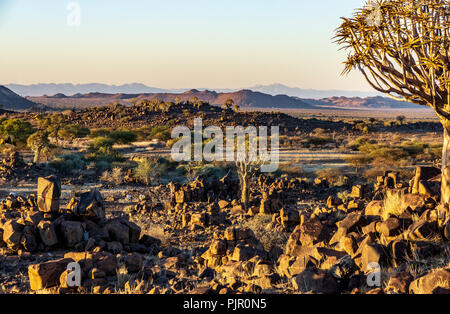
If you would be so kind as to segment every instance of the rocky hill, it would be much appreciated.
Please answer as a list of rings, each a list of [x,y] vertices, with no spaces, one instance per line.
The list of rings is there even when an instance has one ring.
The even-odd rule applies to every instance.
[[[29,100],[18,95],[9,89],[3,86],[0,86],[0,104],[4,110],[21,111],[34,110],[40,108],[37,104]]]
[[[193,98],[206,102],[216,106],[221,106],[229,99],[233,100],[235,104],[242,108],[285,109],[377,109],[403,109],[408,108],[412,109],[425,108],[411,103],[398,101],[385,97],[380,96],[363,98],[359,97],[334,97],[319,99],[307,99],[282,95],[272,95],[246,89],[234,92],[220,92],[205,90],[198,90],[194,89],[180,93],[176,92],[140,93],[117,93],[113,94],[109,93],[93,92],[68,96],[62,93],[58,93],[52,96],[28,97],[30,101],[38,103],[54,108],[84,108],[107,105],[116,102],[126,105],[130,104],[134,100],[153,100],[158,99],[167,102],[187,101]]]
[[[70,97],[60,93],[53,96],[29,97],[30,100],[56,108],[77,108],[90,107],[110,104],[115,101],[124,104],[128,104],[133,99],[143,99],[152,100],[159,99],[166,102],[187,101],[195,97],[202,101],[218,106],[223,105],[227,99],[232,99],[236,105],[245,108],[303,109],[314,109],[315,106],[307,103],[301,99],[284,95],[280,95],[274,96],[249,90],[243,90],[235,92],[225,93],[220,93],[213,91],[207,91],[192,90],[182,93],[154,93],[132,94],[117,94],[97,93],[77,94]]]

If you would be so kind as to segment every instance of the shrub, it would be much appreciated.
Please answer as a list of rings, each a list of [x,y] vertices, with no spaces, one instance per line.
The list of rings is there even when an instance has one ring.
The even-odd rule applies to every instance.
[[[404,198],[402,193],[398,192],[399,193],[390,193],[390,195],[385,198],[384,203],[384,210],[382,214],[382,216],[383,220],[387,220],[391,215],[396,216],[400,216],[406,208],[409,205],[405,204]]]
[[[374,144],[378,143],[374,140],[369,139],[365,137],[360,137],[358,138],[350,144],[349,143],[349,148],[353,150],[359,150],[360,147],[366,144]]]
[[[66,155],[58,157],[53,160],[48,165],[59,173],[64,175],[68,175],[72,174],[75,170],[81,170],[85,169],[86,165],[86,163],[80,155],[74,154],[69,154],[71,155]]]
[[[103,172],[111,169],[111,163],[105,160],[100,160],[96,162],[95,163],[95,167],[98,172]]]
[[[372,162],[373,158],[370,157],[364,154],[361,155],[359,155],[347,157],[346,156],[345,161],[348,163],[354,168],[355,168],[357,173],[360,171],[358,170],[367,166]]]
[[[103,172],[102,176],[101,176],[100,180],[116,185],[119,185],[123,183],[123,173],[121,168],[117,167],[116,167],[111,170],[112,171],[107,171]]]
[[[162,141],[167,141],[171,139],[171,133],[170,131],[167,127],[163,126],[155,126],[150,132],[148,136],[152,139],[158,139]]]
[[[1,121],[0,128],[0,134],[6,143],[12,144],[16,146],[25,146],[27,142],[28,137],[34,133],[35,131],[32,126],[29,122],[18,119],[7,119]]]
[[[164,158],[160,158],[156,159],[152,158],[145,158],[138,162],[138,166],[135,168],[134,175],[137,180],[147,185],[158,182],[158,178],[164,175],[170,170],[175,169],[176,163],[171,162]]]
[[[89,138],[93,138],[94,139],[99,137],[103,137],[106,138],[110,134],[111,130],[107,129],[94,129],[92,130],[91,130],[89,135],[88,136]]]
[[[107,136],[110,139],[114,141],[114,143],[123,144],[128,144],[136,141],[137,139],[137,135],[135,132],[131,131],[119,130],[118,130],[110,132]]]
[[[271,216],[258,215],[243,223],[242,226],[248,228],[252,230],[254,234],[256,239],[264,246],[264,250],[268,252],[274,247],[278,247],[284,250],[286,244],[289,237],[289,233],[282,231],[278,232],[274,232],[270,229]]]
[[[58,136],[61,138],[68,140],[72,140],[78,138],[83,138],[89,135],[90,134],[90,130],[89,129],[84,127],[80,127],[79,125],[70,125],[58,131]]]
[[[88,151],[89,151],[88,158],[89,159],[96,162],[103,161],[110,163],[122,160],[122,158],[117,151],[113,148],[114,142],[111,138],[99,137],[94,139],[94,140],[90,145]]]
[[[308,143],[308,144],[316,146],[323,146],[327,144],[333,143],[334,141],[329,137],[320,137],[316,136],[318,137],[313,137],[309,138]]]
[[[335,186],[341,186],[345,184],[345,177],[341,170],[340,170],[336,168],[325,168],[327,169],[323,169],[316,171],[316,176],[319,178],[326,178],[328,182]]]

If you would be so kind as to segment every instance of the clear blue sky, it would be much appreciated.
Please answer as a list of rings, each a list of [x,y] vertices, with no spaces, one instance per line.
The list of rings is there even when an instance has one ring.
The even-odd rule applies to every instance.
[[[296,87],[322,89],[371,90],[358,73],[344,78],[339,76],[346,53],[338,51],[338,47],[332,43],[333,30],[340,24],[339,17],[350,15],[355,8],[364,6],[365,0],[155,0],[0,0],[0,83],[82,83],[97,82],[115,84],[138,82],[157,87],[170,88],[236,88],[277,82]],[[79,27],[68,27],[67,22],[67,5],[71,2],[79,2],[81,9],[81,23]]]

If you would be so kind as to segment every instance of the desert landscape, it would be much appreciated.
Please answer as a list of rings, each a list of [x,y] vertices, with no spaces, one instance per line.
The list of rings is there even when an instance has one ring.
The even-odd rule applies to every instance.
[[[240,84],[249,88],[199,88],[157,88],[140,83],[126,84],[21,83],[18,79],[2,79],[0,87],[0,294],[207,295],[376,294],[446,294],[450,293],[450,118],[450,87],[448,2],[437,0],[397,0],[371,2],[342,22],[334,32],[336,44],[350,51],[344,64],[344,73],[360,70],[359,79],[351,81],[347,87],[367,81],[372,91],[339,90],[334,88],[302,89],[279,84],[263,85]],[[244,146],[244,157],[233,151],[233,160],[209,160],[204,152],[218,137],[216,133],[241,126],[244,131],[243,141],[226,138],[221,144],[236,150]],[[267,161],[259,149],[255,160],[250,159],[252,129],[270,128],[270,134],[253,138],[260,149],[262,140],[270,142],[267,153],[278,157],[276,171],[263,171]],[[177,159],[174,150],[181,142],[179,127],[186,129],[189,149],[184,160]],[[90,73],[95,76],[102,71],[99,63]],[[210,155],[223,152],[216,144]],[[181,75],[171,75],[170,80],[182,79]],[[189,83],[197,77],[189,71]],[[198,119],[203,123],[200,130],[196,129]],[[114,77],[122,75],[115,68]],[[319,76],[317,85],[326,79]]]
[[[440,229],[436,221],[439,201],[439,161],[442,149],[442,128],[439,122],[431,119],[399,116],[392,119],[389,109],[384,117],[364,119],[344,117],[299,118],[297,113],[266,112],[214,106],[197,98],[177,103],[143,99],[128,107],[117,103],[83,109],[43,112],[2,112],[3,158],[2,164],[2,236],[1,285],[3,293],[226,293],[431,293],[438,289],[446,289],[446,268],[449,262],[448,227]],[[271,174],[252,173],[248,205],[241,203],[239,176],[233,163],[219,162],[175,162],[170,158],[171,126],[191,124],[195,117],[202,117],[205,125],[277,125],[281,127],[279,171]],[[72,261],[80,263],[82,270],[82,285],[74,289],[66,285],[67,265]],[[373,289],[366,284],[367,266],[373,262],[381,263],[382,285]]]

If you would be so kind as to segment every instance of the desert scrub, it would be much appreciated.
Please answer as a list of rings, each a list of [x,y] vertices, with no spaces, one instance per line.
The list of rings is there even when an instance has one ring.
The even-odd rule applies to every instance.
[[[136,141],[138,137],[136,133],[132,131],[124,130],[118,130],[110,132],[107,136],[107,138],[118,144],[128,144]]]
[[[67,175],[73,174],[76,171],[84,170],[86,167],[86,163],[84,159],[80,155],[76,154],[71,154],[58,157],[49,162],[49,167],[55,170],[60,174]]]
[[[316,136],[308,139],[307,144],[310,146],[317,146],[321,147],[326,145],[327,144],[335,143],[333,139],[329,137]]]
[[[78,125],[73,124],[65,127],[59,130],[58,131],[58,137],[67,140],[73,140],[77,138],[83,138],[87,137],[90,133],[90,131],[88,128],[82,127]]]
[[[327,169],[323,169],[316,171],[316,177],[319,178],[325,178],[330,183],[334,186],[342,186],[346,184],[347,183],[347,179],[346,178],[340,169],[336,168],[325,168]]]
[[[278,247],[284,250],[286,244],[289,237],[289,233],[282,231],[273,231],[271,228],[270,230],[272,218],[270,215],[258,215],[250,219],[241,223],[241,227],[250,228],[248,229],[252,230],[256,238],[264,247],[265,251],[269,252],[273,247]]]
[[[357,151],[362,146],[366,144],[377,144],[377,141],[366,137],[359,137],[348,145],[350,149]]]
[[[120,185],[123,183],[124,179],[124,177],[122,169],[118,167],[114,167],[111,171],[104,171],[101,177],[100,176],[100,180],[108,183],[116,185]]]
[[[382,214],[382,219],[385,220],[389,218],[391,216],[400,216],[406,208],[408,206],[405,202],[404,200],[404,196],[403,192],[398,192],[396,193],[391,193],[385,197],[384,204],[384,210]]]
[[[178,163],[176,163],[164,158],[144,158],[138,162],[138,166],[134,170],[134,176],[138,181],[143,183],[149,185],[153,183],[157,184],[159,182],[160,178],[167,174],[169,170],[170,171],[175,169]]]
[[[19,119],[0,119],[0,136],[5,143],[11,144],[19,148],[23,148],[26,146],[28,137],[34,133],[35,131],[31,124],[29,122]]]
[[[168,127],[162,126],[157,126],[151,129],[149,133],[148,138],[153,139],[158,139],[162,141],[169,141],[167,140],[171,139],[171,133]]]
[[[217,166],[211,163],[195,162],[190,162],[177,168],[180,172],[184,174],[187,180],[190,181],[201,175],[205,176],[209,179],[215,180],[224,177],[227,173],[228,169]]]
[[[93,141],[89,146],[87,158],[92,161],[97,163],[101,161],[111,163],[115,161],[122,161],[123,159],[117,151],[113,147],[115,141],[109,138],[103,137],[96,137]]]

